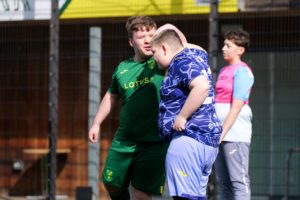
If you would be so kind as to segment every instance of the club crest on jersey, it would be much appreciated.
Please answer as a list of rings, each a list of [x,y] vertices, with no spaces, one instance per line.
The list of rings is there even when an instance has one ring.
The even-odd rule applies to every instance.
[[[113,171],[109,169],[106,169],[104,174],[104,178],[108,181],[112,181],[113,177]]]
[[[154,69],[156,64],[154,60],[150,60],[148,63],[148,65],[150,69]]]

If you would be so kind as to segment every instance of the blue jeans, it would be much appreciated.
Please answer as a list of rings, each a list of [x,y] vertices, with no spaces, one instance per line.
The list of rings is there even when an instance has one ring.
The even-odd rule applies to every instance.
[[[248,172],[249,159],[250,145],[249,143],[241,142],[222,142],[219,148],[219,152],[215,164],[216,178],[217,178],[220,200],[231,200],[229,199],[238,200],[251,200],[250,180]]]

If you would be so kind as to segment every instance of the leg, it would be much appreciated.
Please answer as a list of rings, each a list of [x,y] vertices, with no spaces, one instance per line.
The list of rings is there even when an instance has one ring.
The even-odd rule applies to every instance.
[[[193,139],[193,138],[182,135],[172,139],[170,146],[167,153],[166,162],[166,167],[169,189],[170,195],[176,198],[179,197],[190,199],[192,200],[205,199],[206,195],[206,190],[209,176],[218,151],[219,149],[208,146]]]
[[[251,200],[250,181],[248,172],[249,154],[249,146],[251,146],[247,143],[239,142],[229,142],[224,144],[224,150],[225,158],[227,166],[229,172],[229,176],[231,183],[232,187],[233,199],[236,200]]]
[[[106,189],[108,192],[112,200],[130,200],[130,197],[129,192],[127,188],[116,188],[107,184],[104,184]]]
[[[225,160],[224,149],[223,150],[224,141],[220,146],[218,155],[214,165],[215,167],[216,176],[218,188],[218,192],[220,196],[220,200],[227,200],[231,199],[232,194],[230,178],[229,179],[229,174]]]
[[[150,200],[152,199],[152,195],[150,193],[146,193],[137,189],[133,187],[132,188],[132,196],[133,200]]]
[[[216,199],[217,197],[218,192],[217,191],[217,187],[216,174],[214,166],[213,166],[211,174],[210,174],[207,186],[207,199],[210,200]]]
[[[133,158],[134,156],[131,149],[136,145],[129,142],[124,141],[121,143],[115,139],[114,139],[109,150],[106,160],[102,176],[102,180],[112,200],[130,200],[128,188],[130,180],[131,175]],[[125,150],[130,149],[130,152]]]
[[[133,188],[133,195],[135,195],[137,199],[142,199],[138,196],[144,196],[148,197],[153,195],[160,195],[164,192],[165,176],[165,157],[168,146],[168,143],[158,142],[153,143],[145,144],[140,143],[136,149],[133,165],[132,168],[131,184]]]

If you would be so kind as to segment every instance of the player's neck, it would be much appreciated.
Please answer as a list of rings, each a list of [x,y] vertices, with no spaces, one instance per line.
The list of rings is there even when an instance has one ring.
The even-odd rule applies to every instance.
[[[229,65],[234,65],[242,62],[240,58],[241,57],[237,57],[229,61],[228,62]]]
[[[135,62],[141,63],[146,61],[151,57],[145,57],[147,56],[143,57],[140,57],[142,56],[135,55],[133,59]]]
[[[173,51],[173,55],[174,57],[180,53],[186,48],[183,47],[181,47]]]

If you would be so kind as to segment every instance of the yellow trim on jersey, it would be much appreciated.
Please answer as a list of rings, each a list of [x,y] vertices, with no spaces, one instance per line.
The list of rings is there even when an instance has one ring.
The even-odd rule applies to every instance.
[[[181,175],[181,176],[186,177],[189,175],[185,173],[181,170],[176,171]]]

